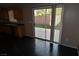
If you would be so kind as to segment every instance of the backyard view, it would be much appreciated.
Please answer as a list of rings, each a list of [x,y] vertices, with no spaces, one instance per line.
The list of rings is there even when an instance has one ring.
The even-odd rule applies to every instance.
[[[35,17],[35,27],[46,28],[50,28],[51,20],[50,21],[51,15],[51,13],[52,9],[39,9],[34,11]]]
[[[49,9],[38,9],[34,10],[34,14],[35,28],[35,37],[41,38],[45,39],[50,40],[50,35],[51,27],[50,29],[51,25],[51,19],[52,9],[51,8]],[[57,30],[60,30],[61,26],[61,16],[62,8],[56,8],[56,13],[55,20],[54,29],[56,29],[53,31],[55,32],[54,35],[55,36],[57,37],[57,35],[60,36],[56,33],[57,31],[54,31]],[[59,38],[56,38],[56,40],[57,39]],[[55,38],[55,37],[54,37],[54,38]]]
[[[34,16],[35,20],[34,18],[35,24],[35,37],[41,38],[44,39],[50,40],[50,32],[51,20],[51,15],[52,9],[51,8],[49,9],[40,9],[34,10]]]

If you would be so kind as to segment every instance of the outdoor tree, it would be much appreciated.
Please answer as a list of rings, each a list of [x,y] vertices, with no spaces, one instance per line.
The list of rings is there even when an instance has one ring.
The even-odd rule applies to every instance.
[[[39,9],[34,11],[35,16],[43,16],[47,14],[51,14],[51,11],[53,10],[49,9]]]

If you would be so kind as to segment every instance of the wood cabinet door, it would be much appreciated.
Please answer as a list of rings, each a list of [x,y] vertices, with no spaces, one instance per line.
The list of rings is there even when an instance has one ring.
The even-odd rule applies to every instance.
[[[5,8],[1,8],[0,13],[0,19],[7,20],[9,20],[8,11],[9,10]]]
[[[14,13],[15,19],[19,20],[18,21],[23,19],[22,9],[18,8],[16,8],[15,10],[14,8]]]
[[[24,26],[18,26],[16,29],[16,36],[19,37],[23,37],[25,34],[24,35],[25,31]]]

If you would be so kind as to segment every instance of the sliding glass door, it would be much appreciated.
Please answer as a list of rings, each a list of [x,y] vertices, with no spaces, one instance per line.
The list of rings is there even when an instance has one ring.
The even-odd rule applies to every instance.
[[[35,35],[35,37],[40,39],[47,40],[52,41],[50,42],[55,42],[60,43],[61,39],[62,25],[62,7],[56,7],[52,8],[46,8],[38,9],[34,9],[34,27],[35,31],[34,29]]]
[[[35,27],[34,25],[35,31],[35,37],[38,38],[46,40],[50,40],[50,36],[51,28],[51,15],[52,9],[50,8],[46,8],[42,9],[35,9],[34,12],[34,21],[35,25],[34,23]]]

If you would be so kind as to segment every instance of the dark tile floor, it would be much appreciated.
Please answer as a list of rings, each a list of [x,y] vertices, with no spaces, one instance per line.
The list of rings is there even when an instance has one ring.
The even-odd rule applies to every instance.
[[[56,44],[57,43],[50,44],[50,42],[44,41],[37,39],[28,38],[28,37],[20,39],[12,37],[11,35],[3,36],[5,35],[0,35],[0,55],[3,56],[7,56],[5,55],[10,56],[77,56],[78,54],[77,55],[77,50],[72,48],[60,45]]]

